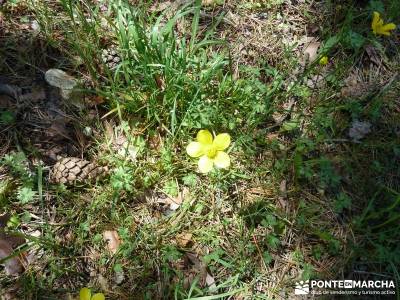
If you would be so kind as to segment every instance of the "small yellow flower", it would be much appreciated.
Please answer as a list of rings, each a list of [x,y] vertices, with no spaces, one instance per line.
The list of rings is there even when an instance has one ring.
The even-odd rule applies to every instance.
[[[92,296],[91,294],[91,290],[89,288],[85,287],[80,290],[79,297],[80,300],[105,300],[105,297],[103,293],[97,293]]]
[[[320,65],[324,65],[323,66],[328,64],[328,60],[329,61],[327,56],[324,56],[320,58],[319,63]]]
[[[377,35],[377,34],[389,36],[391,34],[390,31],[395,29],[396,27],[397,26],[393,23],[384,24],[384,22],[379,13],[375,11],[373,14],[373,18],[371,26],[372,29],[374,34]]]
[[[226,133],[218,134],[214,139],[211,133],[207,130],[201,130],[197,133],[196,142],[192,142],[187,146],[186,151],[188,155],[195,158],[200,157],[198,164],[199,169],[201,173],[207,173],[212,170],[214,165],[218,168],[228,168],[230,165],[230,158],[228,154],[223,151],[229,147],[231,140],[230,135]]]

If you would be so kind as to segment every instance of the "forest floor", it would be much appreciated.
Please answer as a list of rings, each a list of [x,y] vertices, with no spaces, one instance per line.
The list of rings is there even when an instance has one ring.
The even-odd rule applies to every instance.
[[[0,7],[0,299],[77,299],[82,287],[103,293],[107,299],[299,299],[293,292],[297,282],[313,279],[336,280],[393,280],[396,287],[389,292],[400,295],[400,95],[400,4],[397,0],[345,1],[272,0],[135,1],[8,0]],[[387,35],[372,31],[371,24],[377,11],[384,22],[398,24]],[[190,145],[198,136],[202,144],[203,158],[196,158]],[[208,134],[204,129],[218,137],[219,146],[207,145]],[[200,172],[208,158],[215,160],[209,172]]]

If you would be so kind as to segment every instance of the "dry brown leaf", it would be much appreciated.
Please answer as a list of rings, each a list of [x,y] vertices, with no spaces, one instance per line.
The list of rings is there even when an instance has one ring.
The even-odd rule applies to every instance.
[[[10,235],[4,232],[3,228],[5,227],[10,217],[6,212],[5,214],[0,215],[0,260],[9,257],[13,252],[13,248],[17,247],[21,245],[25,242],[25,239],[15,235]],[[2,263],[0,263],[4,265],[6,274],[11,275],[16,275],[24,270],[22,263],[22,259],[24,258],[23,253],[19,256],[12,257],[6,260]]]
[[[181,233],[176,236],[176,241],[179,247],[184,248],[188,246],[191,241],[192,235],[191,233],[183,232],[185,233]]]
[[[4,94],[0,94],[0,108],[4,108],[7,109],[15,107],[15,103],[14,99],[10,96]]]
[[[149,10],[152,12],[159,12],[163,11],[168,8],[171,7],[172,4],[171,1],[166,1],[164,2],[158,3],[158,2],[153,4],[150,8]]]
[[[313,62],[318,56],[318,50],[320,46],[320,42],[314,41],[306,45],[303,51],[303,54],[305,62]]]
[[[170,209],[174,211],[178,209],[186,197],[188,196],[189,192],[188,188],[185,187],[181,192],[180,191],[176,197],[171,197],[169,196],[165,198],[159,199],[156,201],[159,203],[161,203],[169,206],[169,210]]]
[[[90,101],[88,101],[90,105],[97,105],[101,104],[105,102],[105,98],[99,95],[95,95],[97,96],[90,97],[88,100]]]
[[[9,275],[15,275],[23,271],[23,267],[18,257],[12,257],[3,262],[5,269],[6,274]],[[12,246],[11,245],[8,241],[4,239],[0,239],[0,260],[10,256],[13,252]]]
[[[121,242],[120,238],[117,232],[113,230],[108,230],[103,232],[103,240],[107,243],[107,247],[109,251],[113,254],[114,254],[118,251],[119,245],[120,247]]]
[[[287,206],[287,195],[288,197],[287,190],[287,182],[286,180],[282,180],[280,184],[279,191],[279,195],[278,200],[282,208],[285,209]]]
[[[216,289],[216,285],[214,277],[207,272],[205,280],[205,282],[208,288],[212,289]]]
[[[202,0],[202,4],[203,6],[218,5],[223,4],[223,1],[219,0]]]
[[[44,87],[39,85],[33,85],[30,92],[25,94],[21,94],[19,98],[21,102],[22,101],[25,102],[25,101],[38,102],[44,99],[46,99],[46,93]]]
[[[114,127],[115,125],[113,121],[112,120],[110,121],[104,120],[103,123],[104,129],[105,127],[104,133],[105,131],[105,136],[107,139],[107,140],[112,142],[114,138]]]
[[[66,125],[68,121],[65,117],[59,117],[54,120],[49,128],[48,127],[45,133],[46,135],[47,136],[56,140],[64,138],[71,140],[72,140],[66,127]]]
[[[165,81],[162,76],[158,75],[154,75],[155,80],[158,87],[161,91],[164,91],[165,89]]]
[[[367,45],[365,48],[365,50],[368,55],[368,56],[372,62],[378,66],[382,67],[382,58],[375,47],[372,45]]]

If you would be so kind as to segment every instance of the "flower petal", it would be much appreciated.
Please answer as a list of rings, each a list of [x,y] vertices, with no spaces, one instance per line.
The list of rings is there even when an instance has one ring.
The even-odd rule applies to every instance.
[[[105,300],[105,297],[103,293],[97,293],[90,299],[93,300]]]
[[[390,31],[385,31],[380,28],[377,30],[377,33],[382,35],[389,36],[391,35]]]
[[[206,145],[208,144],[212,144],[213,140],[213,137],[211,133],[207,130],[200,130],[197,134],[197,141],[202,144]]]
[[[378,25],[379,19],[380,21],[380,16],[379,12],[374,11],[373,14],[373,19],[371,24],[372,30],[373,30],[375,34],[376,33]]]
[[[228,168],[230,165],[230,158],[228,154],[222,151],[218,151],[216,156],[214,159],[214,164],[219,168]]]
[[[394,23],[387,23],[389,24],[385,24],[381,29],[384,31],[388,31],[393,30],[397,27],[396,26]]]
[[[91,300],[91,290],[88,288],[86,287],[81,289],[79,294],[80,300]]]
[[[205,155],[201,157],[198,162],[198,167],[201,173],[207,173],[212,170],[213,166],[213,160],[208,157]]]
[[[327,56],[324,56],[320,58],[319,63],[321,65],[327,65],[329,60]]]
[[[231,138],[229,134],[227,133],[221,133],[223,134],[218,134],[215,138],[213,143],[217,149],[218,150],[224,150],[229,147],[231,140]]]
[[[197,142],[190,142],[186,149],[187,154],[192,157],[200,157],[203,153],[204,152],[203,148],[204,148],[201,143]]]

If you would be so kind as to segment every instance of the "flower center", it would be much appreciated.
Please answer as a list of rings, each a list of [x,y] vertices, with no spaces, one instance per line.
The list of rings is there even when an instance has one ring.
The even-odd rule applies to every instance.
[[[216,156],[217,152],[217,148],[215,146],[211,145],[209,146],[207,146],[205,150],[205,154],[210,158],[214,158]]]

